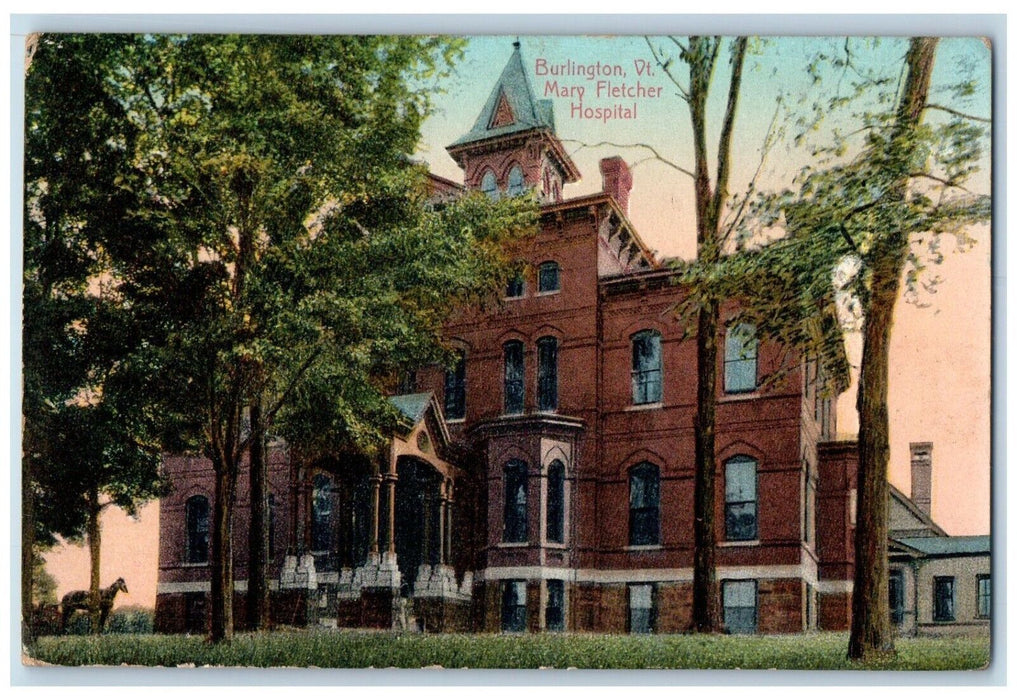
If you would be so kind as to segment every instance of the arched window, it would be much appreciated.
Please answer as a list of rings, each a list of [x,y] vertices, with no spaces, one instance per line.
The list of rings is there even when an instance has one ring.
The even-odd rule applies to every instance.
[[[525,400],[525,381],[523,343],[519,341],[510,341],[504,344],[504,409],[506,414],[518,414],[523,412]]]
[[[659,470],[657,466],[644,461],[630,469],[629,482],[629,544],[633,546],[660,544],[660,495]]]
[[[538,411],[553,411],[557,409],[557,354],[558,346],[557,339],[550,336],[539,338],[537,343],[538,355]]]
[[[727,541],[737,541],[754,540],[758,538],[757,515],[757,462],[748,456],[736,456],[725,462],[725,528]]]
[[[725,373],[724,386],[727,393],[747,392],[755,390],[757,385],[757,347],[756,330],[753,325],[746,323],[741,323],[727,328],[725,343],[724,369]]]
[[[504,466],[504,525],[503,542],[524,542],[528,541],[527,514],[527,465],[519,460],[511,460]]]
[[[564,492],[565,478],[565,468],[562,462],[556,459],[548,466],[547,483],[546,524],[546,538],[548,542],[559,543],[564,543],[564,512],[565,496]]]
[[[314,477],[313,483],[312,500],[312,552],[326,552],[331,549],[332,539],[332,481],[327,475],[319,474]]]
[[[461,352],[455,366],[445,373],[445,396],[444,407],[446,419],[453,420],[464,419],[466,411],[466,373],[465,356]]]
[[[185,506],[185,518],[187,534],[186,545],[186,563],[205,563],[209,561],[209,500],[203,495],[194,495],[187,500]]]
[[[519,165],[514,165],[509,172],[508,181],[508,192],[509,196],[517,196],[522,194],[525,190],[523,171]]]
[[[538,293],[544,293],[558,291],[560,287],[559,264],[553,261],[548,261],[540,264],[538,276]]]
[[[481,182],[481,190],[487,197],[493,201],[499,199],[499,192],[494,172],[488,171],[483,176]]]
[[[661,402],[662,393],[662,369],[661,336],[656,330],[644,330],[632,335],[632,380],[633,404],[644,404]]]

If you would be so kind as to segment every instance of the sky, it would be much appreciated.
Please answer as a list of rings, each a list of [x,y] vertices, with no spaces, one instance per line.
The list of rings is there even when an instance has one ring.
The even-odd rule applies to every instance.
[[[986,225],[971,230],[975,245],[961,253],[948,237],[943,247],[944,261],[933,272],[941,279],[934,294],[923,294],[916,303],[898,302],[892,335],[890,394],[891,444],[890,481],[909,494],[909,442],[933,441],[933,516],[950,535],[983,534],[989,531],[990,463],[990,230]],[[601,191],[598,159],[619,153],[634,167],[629,219],[645,242],[663,257],[692,258],[695,248],[692,180],[672,167],[648,158],[652,151],[630,144],[645,144],[676,165],[691,170],[692,152],[688,110],[658,67],[637,74],[637,61],[652,58],[644,40],[638,37],[520,37],[522,58],[537,97],[553,99],[557,132],[585,178],[565,189],[565,198]],[[822,73],[819,88],[802,68],[811,56],[844,44],[842,39],[771,39],[748,57],[733,144],[732,192],[743,191],[759,168],[759,186],[775,189],[788,186],[795,173],[810,159],[809,153],[777,145],[761,160],[760,148],[774,116],[778,95],[795,115],[809,108],[818,91],[849,90],[851,74]],[[470,129],[512,51],[513,37],[473,37],[460,64],[433,96],[435,114],[424,124],[419,156],[435,173],[461,183],[462,173],[443,148]],[[158,506],[150,503],[136,521],[115,510],[103,517],[102,583],[124,575],[131,592],[118,598],[118,605],[154,605],[157,572]],[[989,49],[978,39],[944,39],[939,46],[932,94],[935,101],[947,101],[944,86],[966,77],[983,78],[982,87],[963,104],[966,112],[989,116]],[[88,555],[84,547],[62,546],[46,555],[48,570],[58,579],[58,594],[88,586]],[[640,84],[659,96],[623,98],[596,97],[597,78],[549,75],[553,66],[566,73],[597,64],[620,67],[625,75],[605,78],[616,86]],[[903,53],[902,44],[891,40],[873,46],[857,41],[853,47],[859,71],[875,65],[895,80]],[[581,86],[583,108],[635,107],[635,118],[604,121],[581,118],[572,107]],[[714,98],[708,105],[711,143],[715,143],[728,73],[722,66],[715,77]],[[853,386],[838,401],[838,433],[847,438],[857,431]],[[860,357],[859,335],[847,334],[847,348],[856,372]],[[823,128],[848,127],[851,121],[830,115]],[[972,186],[988,191],[988,167]],[[546,82],[557,79],[557,89]]]

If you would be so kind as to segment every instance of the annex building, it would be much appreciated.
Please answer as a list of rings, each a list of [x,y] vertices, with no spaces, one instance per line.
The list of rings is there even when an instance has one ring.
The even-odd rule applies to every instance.
[[[695,343],[670,312],[680,294],[666,265],[648,250],[626,216],[633,176],[620,156],[600,161],[601,193],[566,200],[562,188],[581,176],[556,134],[551,102],[535,98],[517,45],[473,126],[447,149],[464,171],[464,186],[433,177],[437,195],[454,196],[464,187],[498,197],[535,189],[541,201],[540,230],[524,254],[527,273],[508,285],[500,304],[486,311],[463,309],[449,315],[446,336],[462,353],[455,369],[420,368],[407,392],[390,399],[404,418],[381,461],[341,453],[309,463],[282,443],[270,448],[270,583],[274,623],[469,631],[683,632],[691,625],[693,558],[693,465],[697,383]],[[787,360],[779,348],[756,342],[751,325],[724,327],[719,342],[716,436],[718,567],[725,627],[731,632],[770,633],[847,628],[852,587],[855,466],[853,443],[836,442],[834,397],[823,395],[824,373],[814,360],[799,362],[783,381],[763,388],[759,380]],[[157,631],[206,630],[213,470],[203,457],[169,456],[164,463],[173,492],[161,501]],[[247,573],[246,475],[242,469],[237,498],[235,530],[236,621],[243,624]],[[920,570],[913,562],[936,554],[913,542],[919,535],[898,540],[899,575]],[[905,599],[917,600],[915,575],[900,579],[902,622]]]

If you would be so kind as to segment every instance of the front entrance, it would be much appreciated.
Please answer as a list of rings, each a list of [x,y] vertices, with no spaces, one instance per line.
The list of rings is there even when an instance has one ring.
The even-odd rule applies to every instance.
[[[410,598],[421,564],[434,565],[440,563],[440,486],[442,477],[431,465],[411,457],[399,458],[397,472],[395,514],[395,545],[401,578],[401,595]]]

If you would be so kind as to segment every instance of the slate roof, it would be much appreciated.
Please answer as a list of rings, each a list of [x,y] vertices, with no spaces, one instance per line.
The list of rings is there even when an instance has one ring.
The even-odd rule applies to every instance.
[[[990,535],[979,535],[977,536],[910,537],[904,538],[894,538],[899,542],[926,555],[933,556],[964,554],[988,554],[990,550]]]
[[[512,54],[490,94],[472,129],[449,146],[450,148],[487,139],[538,128],[545,128],[554,131],[553,107],[551,100],[536,100],[523,66],[519,44],[516,43]],[[514,122],[500,127],[490,128],[502,94],[504,94],[514,116]]]

